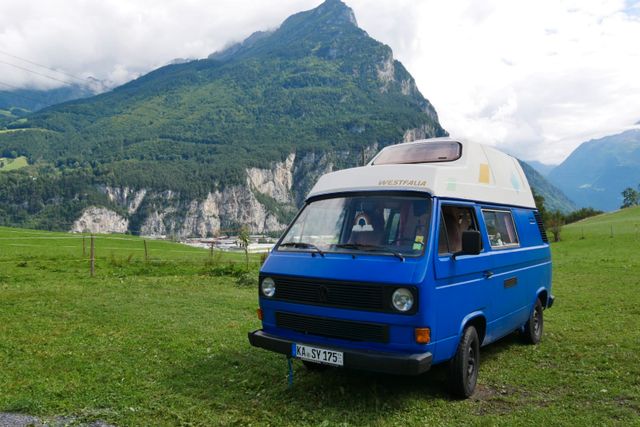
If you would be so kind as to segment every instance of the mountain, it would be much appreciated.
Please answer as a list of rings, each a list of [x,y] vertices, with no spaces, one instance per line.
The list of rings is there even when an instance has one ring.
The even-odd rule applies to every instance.
[[[89,97],[97,93],[87,85],[74,84],[52,89],[45,90],[31,89],[18,89],[10,91],[0,91],[0,120],[0,124],[7,123],[24,116],[30,112],[34,112],[46,107],[72,100]]]
[[[40,228],[127,232],[158,235],[205,236],[247,225],[256,233],[282,230],[319,176],[329,171],[360,164],[386,145],[423,138],[448,135],[439,123],[435,109],[419,91],[412,77],[388,48],[359,28],[352,10],[339,0],[328,0],[314,9],[290,16],[274,31],[260,32],[205,59],[167,65],[107,93],[50,107],[12,122],[0,134],[0,157],[26,156],[31,166],[12,173],[0,173],[0,223]]]
[[[544,177],[548,176],[551,171],[557,166],[555,165],[551,165],[547,164],[534,160],[528,160],[525,162],[541,175]]]
[[[576,204],[565,195],[562,191],[552,184],[528,162],[520,160],[519,161],[530,185],[536,193],[544,197],[544,204],[546,209],[551,211],[558,210],[564,213],[568,213],[577,209]]]
[[[621,193],[625,187],[637,188],[640,183],[640,129],[632,129],[619,134],[589,141],[582,144],[562,163],[549,174],[548,179],[563,191],[581,207],[590,207],[607,211],[618,209],[622,203]]]
[[[165,66],[108,93],[44,109],[8,126],[14,131],[0,133],[0,153],[25,155],[37,170],[39,189],[25,172],[9,185],[18,192],[4,194],[15,201],[5,206],[5,222],[26,223],[31,226],[70,228],[96,203],[118,214],[129,231],[159,234],[209,234],[247,222],[256,232],[282,228],[317,176],[328,170],[360,164],[363,151],[370,156],[381,147],[406,139],[446,135],[431,104],[421,95],[408,71],[394,58],[389,47],[371,38],[357,26],[352,10],[338,0],[328,0],[317,8],[291,16],[274,32],[256,34],[240,44],[203,60]],[[23,194],[23,185],[41,195],[28,209],[20,209],[20,200],[11,194]],[[131,193],[141,201],[128,205]]]

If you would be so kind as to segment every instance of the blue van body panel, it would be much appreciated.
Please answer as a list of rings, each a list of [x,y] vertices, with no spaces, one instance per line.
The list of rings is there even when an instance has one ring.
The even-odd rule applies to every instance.
[[[327,253],[323,256],[313,252],[273,250],[260,270],[261,277],[272,275],[306,279],[329,280],[354,284],[411,286],[417,288],[417,311],[413,314],[404,314],[322,306],[272,299],[259,295],[260,306],[263,312],[263,330],[265,334],[295,342],[339,349],[406,354],[431,353],[433,364],[444,362],[453,357],[464,329],[468,322],[481,318],[486,326],[482,340],[483,347],[523,327],[530,317],[536,300],[545,291],[548,298],[542,302],[546,307],[552,305],[551,284],[551,258],[549,245],[543,241],[533,209],[486,204],[433,197],[431,221],[423,255],[419,257],[406,257],[404,261],[392,256],[365,254]],[[388,342],[354,341],[307,334],[276,326],[276,312],[281,312],[358,322],[388,325]],[[481,254],[454,257],[438,254],[438,240],[441,218],[441,206],[448,205],[472,207],[482,237],[483,247]],[[502,248],[491,248],[482,209],[511,211],[520,244]],[[418,326],[431,328],[431,339],[428,345],[415,343],[415,330]]]
[[[315,253],[291,251],[274,251],[268,258],[261,270],[261,274],[269,274],[319,278],[326,279],[397,284],[417,285],[415,277],[416,269],[423,269],[423,259],[406,257],[404,263],[392,256],[369,255],[357,254],[354,258],[349,254],[328,253],[323,257]]]

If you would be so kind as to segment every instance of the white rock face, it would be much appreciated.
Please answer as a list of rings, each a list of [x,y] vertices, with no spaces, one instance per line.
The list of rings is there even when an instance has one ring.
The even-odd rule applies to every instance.
[[[291,192],[293,184],[293,167],[295,160],[295,153],[291,153],[284,162],[276,163],[272,169],[266,169],[252,168],[247,170],[247,182],[249,187],[274,199],[281,203],[292,203],[292,197]]]
[[[414,81],[408,79],[406,80],[402,80],[401,83],[401,92],[402,94],[407,96],[415,94],[416,90],[417,89]]]
[[[403,136],[403,142],[410,142],[418,140],[432,137],[435,133],[435,129],[431,126],[426,124],[417,128],[411,129],[406,130]]]
[[[295,153],[291,153],[285,161],[276,163],[269,169],[251,168],[246,170],[246,184],[227,187],[221,190],[213,190],[202,200],[180,201],[179,195],[169,192],[160,193],[142,192],[136,193],[141,200],[145,199],[152,208],[143,220],[139,231],[145,235],[174,235],[179,238],[198,236],[202,237],[216,235],[235,229],[240,225],[246,225],[253,232],[258,233],[281,230],[287,225],[279,221],[276,215],[258,201],[256,193],[264,194],[282,205],[289,206],[293,209],[294,201],[293,192]],[[121,203],[127,203],[127,197],[110,199]],[[133,213],[140,207],[138,202]],[[132,206],[130,201],[126,206]]]
[[[393,57],[391,54],[381,63],[376,66],[377,76],[378,80],[383,84],[380,90],[382,92],[386,92],[390,83],[394,81],[395,77],[395,69]]]
[[[136,212],[145,197],[147,190],[144,189],[137,191],[128,187],[121,188],[106,186],[101,189],[107,196],[111,202],[127,208],[129,214]]]
[[[335,169],[337,165],[359,164],[362,160],[362,153],[339,152],[309,152],[297,155],[292,152],[284,161],[275,163],[269,168],[251,168],[246,170],[245,184],[221,188],[213,182],[211,191],[203,198],[188,200],[172,190],[160,191],[104,186],[100,188],[112,204],[120,207],[128,213],[126,218],[110,209],[96,206],[87,208],[73,225],[72,230],[76,232],[87,231],[97,233],[123,233],[127,231],[137,231],[148,236],[202,237],[213,236],[236,230],[242,225],[248,226],[253,233],[260,233],[283,230],[286,226],[281,219],[282,209],[294,212],[303,202],[308,192],[320,176]],[[408,141],[433,135],[427,126],[406,131],[403,140]],[[375,142],[364,149],[365,161],[370,160],[380,148]],[[261,194],[278,204],[277,212],[269,211],[274,208],[269,201],[262,198]]]
[[[150,214],[146,218],[141,228],[141,234],[151,236],[167,236],[167,229],[164,222],[164,219],[167,213],[166,211],[162,213],[155,211]]]
[[[96,206],[85,209],[80,217],[74,223],[71,230],[73,232],[109,233],[124,233],[128,230],[129,221],[114,211],[101,207],[94,207]]]
[[[197,236],[202,237],[216,235],[235,229],[239,225],[246,225],[253,232],[260,233],[270,231],[282,230],[286,225],[280,223],[275,215],[269,212],[256,198],[253,192],[245,186],[233,186],[220,191],[210,192],[204,200],[193,200],[184,205],[160,198],[155,199],[157,208],[146,217],[141,227],[141,233],[145,235],[165,235],[172,234],[180,238]]]

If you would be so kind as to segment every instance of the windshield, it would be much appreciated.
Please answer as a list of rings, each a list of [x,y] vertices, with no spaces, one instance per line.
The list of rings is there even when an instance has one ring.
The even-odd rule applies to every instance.
[[[280,242],[278,250],[326,252],[356,252],[361,251],[400,256],[417,256],[423,253],[430,216],[430,199],[426,197],[380,194],[373,194],[330,198],[314,201],[306,206]]]

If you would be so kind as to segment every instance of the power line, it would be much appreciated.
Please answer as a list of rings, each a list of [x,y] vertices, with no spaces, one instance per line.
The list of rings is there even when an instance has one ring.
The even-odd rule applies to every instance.
[[[5,52],[0,50],[0,54],[2,54],[25,62],[57,73],[62,74],[80,81],[87,82],[87,78],[81,78],[69,73],[63,71],[57,70],[48,66],[35,62],[25,58],[20,57],[16,55]]]
[[[8,65],[22,70],[28,72],[53,80],[69,85],[71,85],[76,84],[67,80],[58,79],[58,78],[50,76],[46,74],[30,69],[8,62],[1,60],[0,59],[0,63]]]

